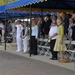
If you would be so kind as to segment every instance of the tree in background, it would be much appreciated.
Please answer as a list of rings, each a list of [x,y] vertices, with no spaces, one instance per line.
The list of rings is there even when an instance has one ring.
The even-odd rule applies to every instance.
[[[9,3],[17,0],[0,0],[0,5],[5,5],[3,4]]]

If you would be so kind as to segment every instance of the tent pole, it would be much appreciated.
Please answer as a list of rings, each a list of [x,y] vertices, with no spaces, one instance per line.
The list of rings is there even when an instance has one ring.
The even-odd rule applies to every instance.
[[[7,18],[7,14],[6,16],[7,12],[7,10],[5,10],[5,52],[6,50],[6,26],[7,22],[6,24],[7,20],[6,22]]]
[[[41,14],[43,18],[43,8],[41,8]]]
[[[31,56],[31,24],[32,12],[32,8],[30,4],[30,58]]]

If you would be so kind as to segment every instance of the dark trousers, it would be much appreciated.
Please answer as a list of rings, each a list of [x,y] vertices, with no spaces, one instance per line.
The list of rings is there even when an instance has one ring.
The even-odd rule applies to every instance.
[[[31,36],[31,54],[37,55],[37,39],[36,41],[35,36]]]
[[[2,30],[0,30],[0,34],[2,37]]]
[[[56,52],[53,50],[55,45],[56,39],[52,40],[50,42],[50,49],[52,50],[50,50],[52,54],[52,58],[56,58],[57,60],[57,52]]]

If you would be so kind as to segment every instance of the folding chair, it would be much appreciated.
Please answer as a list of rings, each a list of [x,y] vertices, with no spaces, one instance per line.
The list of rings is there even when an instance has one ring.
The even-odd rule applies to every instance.
[[[48,39],[46,45],[44,49],[46,50],[45,55],[45,56],[49,56],[52,57],[52,55],[50,51],[50,45],[47,44],[50,43],[50,39],[49,41]]]
[[[70,57],[71,61],[74,60],[75,60],[75,49],[71,50],[67,50],[70,52],[71,56]],[[75,45],[75,41],[71,41],[71,45]]]
[[[70,58],[71,62],[73,59],[74,63],[74,70],[75,68],[75,49],[71,50],[69,50],[70,54],[71,54]],[[75,41],[71,41],[71,45],[75,45]]]
[[[40,55],[44,55],[45,54],[45,50],[44,49],[46,45],[47,39],[43,39],[41,43],[42,44],[37,46],[40,48],[40,52],[39,53]]]
[[[43,43],[43,38],[39,38],[41,39],[38,39],[38,45],[37,46],[38,50],[37,51],[39,55],[41,53],[39,52],[43,49],[41,47]]]
[[[65,43],[67,47],[67,49],[70,49],[71,45],[71,41],[69,40],[65,40]]]
[[[70,54],[70,50],[71,44],[71,40],[65,40],[65,45],[66,43],[67,50],[64,55],[64,57],[70,57],[68,55]]]

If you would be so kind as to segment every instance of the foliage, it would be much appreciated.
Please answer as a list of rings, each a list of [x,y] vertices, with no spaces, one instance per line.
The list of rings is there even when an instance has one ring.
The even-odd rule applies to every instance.
[[[9,3],[14,1],[16,0],[0,0],[0,5],[5,5],[3,4]]]

